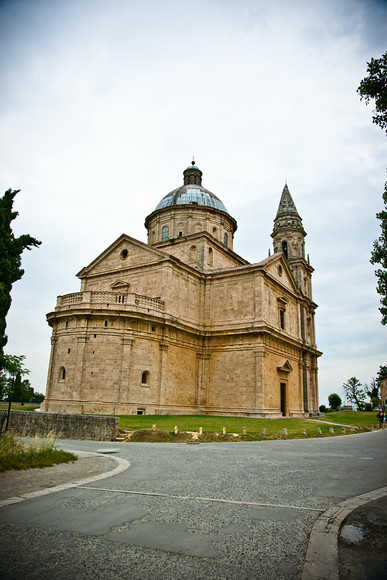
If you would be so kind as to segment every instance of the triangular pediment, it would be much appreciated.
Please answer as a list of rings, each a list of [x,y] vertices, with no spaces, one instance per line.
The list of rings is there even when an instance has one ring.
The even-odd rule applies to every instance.
[[[277,370],[282,372],[289,373],[293,371],[293,369],[291,365],[288,360],[284,360],[281,365],[282,366],[277,367]]]
[[[264,265],[264,268],[267,274],[278,283],[294,293],[299,293],[298,287],[291,271],[287,260],[282,252],[273,255],[267,258],[262,262],[260,264]]]
[[[130,285],[127,281],[119,280],[118,280],[111,284],[110,285],[111,289],[114,290],[121,290],[128,289]]]
[[[125,234],[123,234],[87,266],[83,268],[77,275],[80,279],[105,273],[110,273],[117,272],[117,279],[113,282],[118,286],[121,284],[125,284],[125,280],[121,279],[118,273],[123,270],[134,266],[148,264],[167,259],[169,255],[160,250],[154,248]]]

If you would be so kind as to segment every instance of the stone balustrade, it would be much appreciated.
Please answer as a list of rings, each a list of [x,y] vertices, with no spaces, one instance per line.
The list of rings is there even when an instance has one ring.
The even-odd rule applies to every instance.
[[[61,309],[64,307],[69,307],[76,305],[82,307],[90,307],[91,304],[105,304],[108,306],[113,305],[118,308],[127,309],[131,307],[137,306],[149,308],[161,311],[165,310],[165,303],[160,299],[129,292],[97,291],[84,291],[58,296],[56,308]]]

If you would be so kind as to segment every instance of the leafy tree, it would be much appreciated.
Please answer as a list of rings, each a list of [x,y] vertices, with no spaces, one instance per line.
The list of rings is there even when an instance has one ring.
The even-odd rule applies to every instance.
[[[366,394],[370,399],[372,405],[372,409],[374,409],[379,406],[380,402],[380,389],[379,385],[375,379],[373,378],[369,387],[366,383],[364,386],[364,390]]]
[[[3,358],[4,368],[0,370],[0,400],[9,400],[9,395],[16,402],[22,402],[41,403],[45,397],[43,394],[35,392],[28,379],[22,379],[23,375],[27,375],[30,371],[24,367],[24,362],[25,356],[16,356],[4,355]]]
[[[7,342],[7,337],[5,333],[6,327],[6,317],[11,304],[11,296],[12,284],[23,277],[24,271],[21,267],[21,258],[22,252],[26,249],[30,250],[34,246],[38,246],[42,243],[28,234],[24,234],[15,238],[11,225],[12,221],[18,216],[18,212],[13,211],[13,204],[15,196],[21,190],[14,190],[8,189],[0,200],[0,369],[4,367],[3,349]]]
[[[0,400],[5,400],[7,397],[12,388],[12,377],[8,376],[6,372],[4,370],[0,370]]]
[[[335,393],[329,395],[328,400],[330,406],[332,410],[337,410],[341,407],[342,401],[339,395]]]
[[[385,184],[385,190],[383,194],[383,198],[385,209],[377,213],[376,217],[380,220],[381,234],[378,239],[374,241],[370,262],[374,265],[379,263],[381,267],[374,271],[378,281],[376,290],[380,297],[380,302],[381,306],[378,310],[381,312],[382,318],[381,323],[386,326],[387,322],[387,181]]]
[[[326,413],[327,408],[326,407],[325,405],[320,405],[319,407],[319,411],[322,413]]]
[[[14,383],[12,397],[13,401],[21,402],[22,403],[29,402],[33,396],[34,390],[31,386],[30,381],[27,379],[22,380],[19,372],[16,376]]]
[[[343,389],[345,393],[345,397],[351,402],[355,404],[358,411],[364,410],[364,406],[366,395],[359,380],[355,377],[351,377],[347,382],[343,384]]]
[[[29,401],[31,403],[39,404],[44,400],[45,396],[44,394],[36,392],[35,391],[32,395],[32,396]]]
[[[365,101],[368,106],[372,98],[375,103],[373,122],[387,132],[387,51],[381,58],[377,59],[372,58],[368,65],[367,71],[368,75],[361,82],[357,90],[360,95],[360,99]],[[379,309],[382,315],[381,324],[387,325],[387,183],[386,181],[383,196],[384,205],[385,209],[375,215],[380,221],[381,233],[380,237],[374,241],[370,262],[374,265],[379,263],[381,267],[374,271],[378,281],[377,286],[377,291],[380,296],[381,307]]]
[[[371,61],[366,65],[368,66],[367,71],[368,75],[361,82],[357,90],[360,95],[360,99],[365,101],[367,105],[369,104],[371,99],[375,99],[375,108],[372,122],[378,125],[387,132],[387,52],[378,59],[371,58]]]
[[[2,396],[3,399],[5,395],[13,395],[15,385],[18,377],[20,381],[22,376],[30,373],[30,371],[24,367],[25,355],[16,356],[6,355],[2,355],[2,362],[3,368],[1,369],[2,389],[3,389]]]

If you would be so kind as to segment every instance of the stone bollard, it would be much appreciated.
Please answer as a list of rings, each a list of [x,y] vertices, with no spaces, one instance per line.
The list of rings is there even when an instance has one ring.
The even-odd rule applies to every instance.
[[[199,427],[199,435],[202,435],[202,427]]]
[[[285,437],[288,436],[288,432],[287,428],[284,428],[283,430],[283,434]]]
[[[153,424],[152,427],[152,431],[156,431],[156,424]]]
[[[243,427],[242,430],[242,435],[245,436],[246,434],[246,427]]]
[[[321,429],[319,426],[317,429],[317,434],[321,434]]]
[[[263,436],[266,436],[267,435],[267,431],[266,428],[263,428],[262,433]]]
[[[223,435],[226,435],[226,429],[224,426],[222,431]]]
[[[307,435],[306,429],[304,427],[302,430],[302,435]]]
[[[329,433],[332,434],[334,434],[334,428],[332,427],[329,428]]]
[[[373,432],[374,428],[374,425],[371,425],[371,429]]]
[[[352,426],[350,430],[352,431],[350,432],[354,432],[357,430],[353,427]]]
[[[346,428],[344,427],[342,427],[342,433],[345,434],[346,432]]]
[[[175,426],[174,429],[174,434],[177,435],[178,433],[178,426]]]

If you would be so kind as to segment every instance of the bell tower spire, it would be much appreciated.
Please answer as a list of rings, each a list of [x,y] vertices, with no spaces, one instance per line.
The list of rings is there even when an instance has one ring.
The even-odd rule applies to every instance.
[[[271,235],[273,239],[274,253],[283,252],[288,261],[297,285],[305,297],[312,299],[311,278],[313,269],[305,258],[305,241],[306,233],[303,227],[302,221],[286,183],[282,192],[274,224],[273,232]]]

